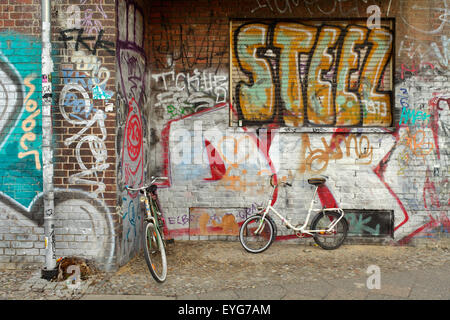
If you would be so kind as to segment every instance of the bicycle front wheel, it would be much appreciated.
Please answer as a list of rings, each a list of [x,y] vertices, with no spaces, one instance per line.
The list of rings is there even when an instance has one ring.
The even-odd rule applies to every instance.
[[[155,280],[159,282],[163,282],[166,280],[167,272],[167,262],[166,258],[165,249],[162,238],[158,229],[153,225],[155,224],[148,222],[145,227],[144,248],[145,258],[150,272]]]
[[[332,225],[342,216],[339,213],[331,211],[320,211],[315,217],[311,224],[311,230],[322,230],[319,232],[314,232],[314,238],[315,242],[322,248],[326,250],[332,250],[336,249],[341,246],[346,238],[348,230],[348,224],[347,220],[343,216],[334,226]],[[332,226],[334,227],[330,228]]]
[[[246,251],[253,253],[259,253],[264,251],[269,248],[273,241],[275,237],[274,232],[274,227],[271,221],[267,217],[262,221],[262,215],[255,215],[246,219],[242,225],[239,232],[239,239],[242,245]],[[254,233],[262,223],[262,225],[257,234]]]

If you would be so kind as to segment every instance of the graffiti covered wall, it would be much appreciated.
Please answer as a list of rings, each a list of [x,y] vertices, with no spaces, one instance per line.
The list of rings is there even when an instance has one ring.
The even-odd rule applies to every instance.
[[[115,43],[111,41],[115,39],[115,32],[106,31],[108,26],[114,26],[116,12],[101,1],[74,0],[66,4],[52,3],[52,28],[53,60],[55,67],[51,77],[41,78],[41,66],[40,1],[33,1],[22,5],[1,7],[12,14],[10,19],[1,20],[0,41],[1,77],[1,140],[0,153],[2,157],[1,173],[0,232],[0,264],[8,268],[43,266],[45,252],[43,218],[43,183],[41,147],[42,143],[41,86],[42,82],[53,82],[52,106],[54,162],[55,236],[51,238],[56,243],[55,257],[61,257],[74,255],[94,259],[100,269],[116,269],[116,226],[119,221],[115,217],[115,153],[114,136],[115,126],[114,101]]]
[[[355,232],[376,236],[393,233],[393,242],[408,243],[415,238],[447,236],[449,230],[448,145],[449,88],[448,81],[448,5],[447,1],[299,1],[242,0],[238,8],[230,1],[212,1],[152,3],[147,10],[146,39],[150,73],[150,174],[170,176],[170,181],[160,193],[173,235],[183,239],[195,239],[206,235],[217,236],[221,219],[240,221],[239,216],[228,208],[248,208],[268,201],[269,175],[276,174],[278,180],[293,181],[293,187],[280,189],[271,201],[290,218],[302,222],[313,191],[306,179],[319,174],[328,176],[327,187],[319,188],[320,204],[330,207],[338,203],[347,210]],[[286,228],[279,228],[281,238],[288,238]],[[392,232],[386,227],[392,222]]]
[[[158,190],[171,236],[177,239],[235,239],[238,224],[269,200],[295,224],[303,221],[313,190],[306,178],[318,175],[328,176],[326,187],[319,188],[320,205],[330,207],[338,203],[347,211],[353,234],[376,237],[393,234],[393,243],[407,244],[421,238],[436,239],[449,235],[449,119],[450,113],[448,1],[328,0],[303,1],[242,0],[237,7],[233,0],[163,1],[118,0],[112,4],[104,0],[74,0],[52,3],[52,34],[54,69],[51,79],[41,77],[40,2],[35,0],[23,6],[3,6],[12,19],[0,18],[0,239],[0,264],[13,268],[44,263],[43,205],[41,83],[53,81],[53,115],[56,257],[76,255],[95,259],[102,269],[115,269],[133,257],[141,248],[143,218],[137,193],[126,192],[125,185],[140,186],[152,176],[167,176],[171,179]],[[292,182],[293,187],[279,189],[270,200],[269,176],[276,173],[276,180]],[[279,227],[279,239],[293,239],[288,230]]]
[[[52,9],[57,15],[54,27],[55,85],[56,97],[54,102],[56,107],[53,114],[54,139],[56,143],[55,151],[54,179],[55,187],[60,189],[63,211],[55,216],[62,220],[61,239],[56,238],[56,246],[62,247],[60,255],[79,255],[92,258],[105,269],[116,267],[120,222],[116,215],[115,172],[115,74],[115,33],[111,29],[115,21],[115,10],[102,0],[82,1],[71,1],[66,5],[55,4]],[[70,243],[71,235],[75,236],[75,244]],[[69,242],[66,249],[64,238]]]
[[[138,192],[127,191],[124,186],[137,187],[142,186],[148,179],[146,174],[147,170],[148,138],[147,121],[149,108],[146,108],[147,96],[147,59],[144,47],[144,14],[138,2],[132,1],[117,1],[117,22],[118,34],[116,59],[118,74],[116,79],[118,91],[117,104],[117,139],[116,137],[118,164],[117,171],[118,177],[119,195],[118,202],[121,207],[122,222],[121,263],[125,263],[137,253],[142,247],[142,234],[144,219],[142,215]]]
[[[383,21],[378,28],[370,29],[366,27],[366,19],[326,21],[318,20],[263,21],[256,23],[238,20],[232,20],[232,67],[233,107],[236,109],[238,125],[272,123],[284,126],[354,126],[387,127],[392,124],[392,110],[391,106],[392,94],[392,71],[393,21]]]

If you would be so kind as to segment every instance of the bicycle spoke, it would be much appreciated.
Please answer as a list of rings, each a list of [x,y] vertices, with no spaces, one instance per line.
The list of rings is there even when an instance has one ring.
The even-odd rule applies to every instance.
[[[247,251],[255,253],[265,251],[271,243],[273,239],[273,228],[270,222],[266,218],[262,223],[261,227],[261,216],[254,216],[246,220],[242,226],[240,232],[240,239],[241,243]]]
[[[313,222],[311,226],[313,230],[321,230],[314,234],[314,239],[322,248],[331,250],[339,247],[345,239],[347,234],[348,229],[348,225],[345,219],[341,217],[339,213],[333,212],[320,212],[316,218]],[[331,225],[333,227],[330,229]]]
[[[165,280],[167,272],[167,265],[164,246],[162,242],[162,238],[154,225],[150,223],[146,227],[146,238],[145,245],[146,243],[145,251],[146,255],[145,256],[149,269],[152,275],[157,281],[161,282]]]

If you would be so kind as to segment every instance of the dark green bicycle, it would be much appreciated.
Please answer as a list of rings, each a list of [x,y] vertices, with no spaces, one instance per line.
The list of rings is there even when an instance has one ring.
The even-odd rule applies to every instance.
[[[132,188],[125,186],[127,190],[140,192],[140,201],[145,203],[145,223],[144,230],[145,234],[144,241],[144,255],[149,269],[154,279],[158,282],[165,282],[167,275],[167,262],[165,248],[165,243],[163,230],[164,226],[164,221],[156,193],[157,187],[154,183],[158,180],[167,180],[167,177],[151,177],[152,180],[150,184],[137,188]]]

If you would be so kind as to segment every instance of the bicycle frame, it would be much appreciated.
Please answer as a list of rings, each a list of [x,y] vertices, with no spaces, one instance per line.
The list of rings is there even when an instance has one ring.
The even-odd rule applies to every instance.
[[[152,181],[149,185],[138,188],[130,188],[127,186],[125,187],[129,190],[142,192],[143,196],[141,196],[141,202],[145,202],[146,216],[146,220],[152,223],[158,230],[162,234],[161,229],[162,225],[160,225],[158,217],[159,215],[162,219],[162,214],[156,199],[149,199],[152,195],[147,192],[147,188],[154,184],[158,179],[166,180],[166,177],[152,177]]]
[[[317,202],[315,198],[317,194],[318,186],[316,186],[310,205],[306,219],[303,225],[299,227],[294,227],[291,223],[272,207],[271,203],[275,190],[279,187],[276,184],[273,188],[270,198],[267,203],[266,207],[262,213],[262,218],[260,223],[258,227],[255,231],[255,235],[261,231],[262,231],[263,223],[267,214],[271,211],[279,218],[280,218],[285,225],[289,228],[293,230],[297,233],[312,235],[315,233],[326,232],[334,228],[337,223],[344,217],[344,211],[340,208],[333,208],[313,209],[313,207]],[[341,214],[340,218],[339,218],[328,226],[328,230],[306,230],[312,211],[316,212],[325,211],[337,211]]]
[[[159,223],[157,223],[156,218],[155,220],[156,214],[160,214],[156,209],[156,204],[153,199],[149,201],[149,195],[145,189],[143,191],[143,197],[145,205],[146,211],[147,216],[146,219],[151,222],[159,229]]]

